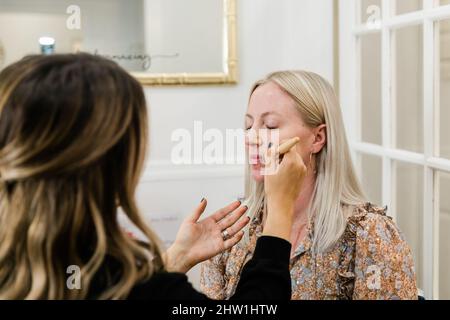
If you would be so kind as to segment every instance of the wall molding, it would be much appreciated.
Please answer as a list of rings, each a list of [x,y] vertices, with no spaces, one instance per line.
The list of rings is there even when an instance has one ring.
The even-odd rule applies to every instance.
[[[168,181],[200,180],[223,178],[244,178],[245,165],[229,165],[225,164],[221,165],[176,165],[169,161],[150,161],[145,167],[143,175],[141,179],[141,183],[149,182]]]

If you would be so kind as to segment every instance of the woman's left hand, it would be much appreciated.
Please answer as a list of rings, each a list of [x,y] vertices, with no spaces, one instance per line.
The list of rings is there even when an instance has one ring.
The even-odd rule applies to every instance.
[[[184,220],[179,230],[175,241],[165,254],[166,267],[167,271],[184,273],[188,271],[197,264],[213,257],[232,247],[240,241],[243,235],[242,229],[246,226],[250,219],[247,217],[241,218],[247,210],[246,206],[240,207],[241,203],[237,200],[226,207],[219,210],[210,216],[199,221],[200,217],[203,213],[207,205],[207,201],[203,199],[192,215]],[[229,237],[224,238],[224,230]]]

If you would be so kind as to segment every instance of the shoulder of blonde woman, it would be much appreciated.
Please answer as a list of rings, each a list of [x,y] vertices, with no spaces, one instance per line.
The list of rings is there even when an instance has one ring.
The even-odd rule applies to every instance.
[[[363,205],[355,207],[354,214],[348,218],[347,228],[343,236],[353,238],[355,249],[355,281],[353,295],[353,299],[381,299],[385,300],[400,299],[417,299],[417,289],[412,252],[403,234],[391,217],[387,216],[387,209],[367,203]]]

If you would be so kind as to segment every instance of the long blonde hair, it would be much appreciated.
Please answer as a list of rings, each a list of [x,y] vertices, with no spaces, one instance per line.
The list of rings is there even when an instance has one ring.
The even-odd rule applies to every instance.
[[[3,70],[0,74],[0,299],[76,299],[89,298],[114,299],[125,298],[136,284],[147,279],[156,271],[163,268],[159,240],[140,217],[134,195],[144,160],[147,142],[147,114],[144,93],[139,83],[125,71],[112,61],[86,54],[46,56],[29,56]],[[119,226],[117,216],[119,206],[128,217],[148,238],[148,243],[139,242],[130,238]],[[70,290],[66,285],[68,277],[67,268],[74,265],[81,269],[81,290]],[[90,288],[94,280],[102,288]],[[117,268],[102,267],[111,265],[111,261]],[[96,289],[95,295],[90,291]]]
[[[313,220],[313,250],[318,253],[324,252],[335,244],[345,229],[347,216],[351,214],[353,207],[364,203],[366,199],[354,169],[346,136],[339,104],[333,88],[325,79],[315,73],[303,71],[278,71],[270,74],[265,78],[256,82],[252,88],[250,96],[260,86],[270,82],[275,83],[292,98],[306,125],[313,128],[326,124],[327,139],[326,144],[316,156],[316,182],[313,197],[310,204],[309,218]],[[248,214],[253,218],[262,208],[265,215],[264,184],[251,179],[250,168],[248,164],[246,172],[246,203],[249,207]]]

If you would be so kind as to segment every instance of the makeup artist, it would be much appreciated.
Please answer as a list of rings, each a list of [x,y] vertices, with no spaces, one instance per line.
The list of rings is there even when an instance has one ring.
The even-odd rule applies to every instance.
[[[182,224],[174,244],[167,252],[162,254],[157,236],[144,222],[136,205],[135,192],[140,176],[148,140],[148,122],[147,107],[142,87],[134,78],[112,61],[86,54],[29,56],[3,70],[0,74],[0,299],[208,299],[205,295],[194,290],[184,274],[193,266],[230,248],[242,238],[242,229],[249,221],[244,215],[247,208],[235,202],[203,220],[199,220],[207,204],[205,199]],[[294,202],[298,195],[307,169],[295,148],[291,148],[283,157],[277,174],[264,177],[268,214],[262,235],[257,242],[253,257],[243,268],[237,289],[231,299],[291,299],[291,283],[289,271],[290,239]],[[119,207],[136,227],[148,238],[145,243],[129,237],[121,228],[117,221]],[[72,291],[66,287],[66,268],[75,265],[81,269],[81,288]],[[278,161],[277,154],[269,149],[270,161]],[[178,195],[168,195],[169,202]]]

